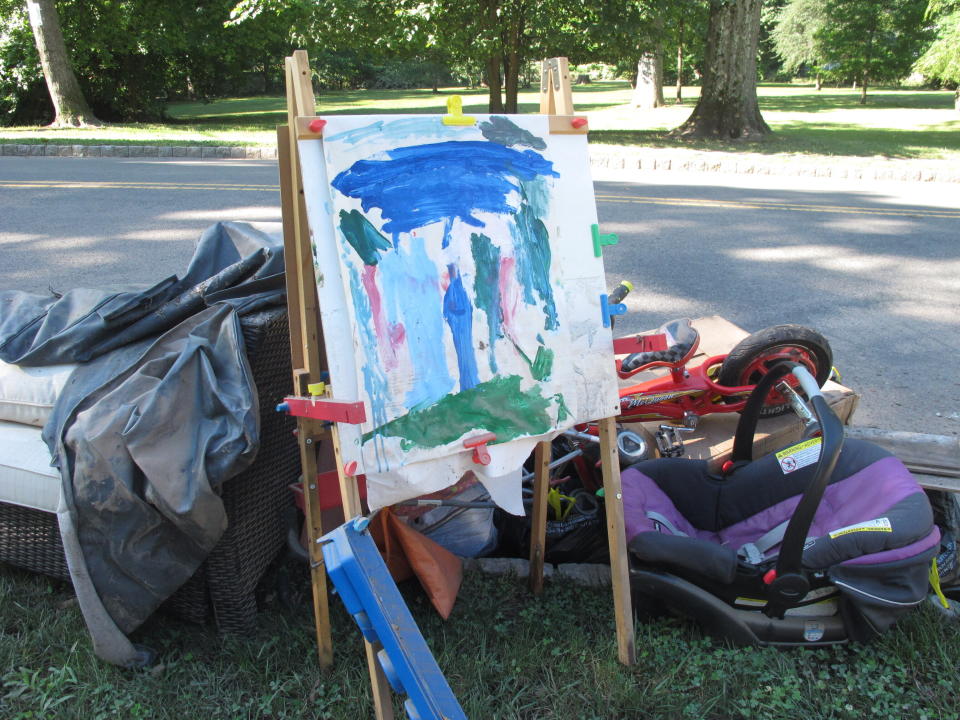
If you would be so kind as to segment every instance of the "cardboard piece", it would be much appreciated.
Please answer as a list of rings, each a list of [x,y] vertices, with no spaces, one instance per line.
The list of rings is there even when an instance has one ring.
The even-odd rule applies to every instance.
[[[711,414],[701,419],[696,430],[683,436],[685,457],[693,459],[712,459],[721,463],[730,456],[740,413]],[[748,336],[748,332],[720,316],[714,315],[693,320],[693,325],[700,333],[701,339],[699,349],[689,365],[699,364],[710,356],[728,353],[739,341]],[[778,417],[761,420],[758,425],[753,448],[753,457],[758,457],[800,440],[804,423],[792,412]],[[823,388],[824,395],[833,409],[844,424],[849,424],[859,401],[859,395],[852,390],[829,380]],[[665,373],[663,369],[643,372],[621,382],[625,387]],[[660,422],[624,424],[627,429],[637,425],[652,433],[656,433]]]

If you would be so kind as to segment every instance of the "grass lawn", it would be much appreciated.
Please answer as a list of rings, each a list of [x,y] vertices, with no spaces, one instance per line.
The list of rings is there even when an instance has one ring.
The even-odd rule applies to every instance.
[[[559,719],[837,719],[958,718],[960,706],[960,623],[944,621],[930,608],[920,608],[874,645],[812,650],[734,649],[707,640],[696,627],[678,620],[662,619],[636,626],[637,664],[629,669],[617,663],[610,592],[548,581],[543,596],[533,599],[519,580],[470,572],[449,621],[441,621],[418,588],[404,586],[404,594],[440,666],[468,716],[480,720],[516,718]],[[269,595],[256,634],[218,638],[211,630],[156,615],[133,638],[159,651],[162,664],[148,671],[127,671],[96,661],[70,586],[5,567],[0,568],[0,716],[6,720],[53,719],[334,718],[348,720],[372,716],[361,636],[335,596],[331,602],[336,662],[330,673],[321,672],[317,665],[305,570],[295,571],[292,585],[301,601],[291,609]]]
[[[631,89],[625,82],[601,82],[574,88],[574,101],[577,112],[590,117],[591,141],[598,143],[785,154],[960,160],[960,116],[954,111],[951,91],[897,90],[870,90],[867,106],[858,105],[859,91],[848,89],[824,89],[818,93],[811,87],[795,85],[762,85],[759,89],[761,111],[775,133],[762,143],[690,142],[667,137],[667,132],[685,120],[695,104],[699,87],[683,88],[684,103],[646,112],[630,107]],[[227,98],[209,103],[173,103],[168,107],[169,123],[115,125],[100,129],[0,128],[0,142],[47,143],[273,145],[275,125],[285,121],[284,97]],[[445,99],[453,93],[463,96],[465,113],[486,113],[486,91],[447,87],[436,95],[431,90],[322,92],[318,97],[318,114],[397,113],[445,113]],[[539,103],[537,91],[522,92],[520,112],[537,112]],[[667,102],[672,102],[674,88],[666,88]]]

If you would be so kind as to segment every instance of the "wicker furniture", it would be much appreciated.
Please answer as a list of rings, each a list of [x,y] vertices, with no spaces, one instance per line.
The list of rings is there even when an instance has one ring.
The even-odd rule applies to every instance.
[[[165,608],[190,621],[204,623],[212,618],[221,632],[242,632],[251,630],[256,624],[255,588],[268,566],[284,545],[286,533],[283,519],[293,500],[287,486],[296,480],[300,470],[298,447],[293,432],[296,423],[286,415],[275,412],[275,406],[290,390],[291,366],[286,310],[271,309],[243,317],[242,326],[246,347],[259,397],[261,429],[259,450],[253,464],[244,472],[223,484],[221,493],[228,519],[228,528],[212,552],[191,579],[166,601]],[[69,576],[55,514],[0,502],[0,562],[67,580]]]

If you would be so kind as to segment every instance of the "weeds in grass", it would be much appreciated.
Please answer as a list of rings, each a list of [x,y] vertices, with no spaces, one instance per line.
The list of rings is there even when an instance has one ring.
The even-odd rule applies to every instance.
[[[689,622],[665,617],[636,626],[637,665],[627,668],[618,663],[610,591],[549,582],[542,596],[533,598],[517,578],[468,573],[450,620],[440,620],[417,586],[405,585],[400,589],[467,716],[478,720],[553,719],[784,719],[922,718],[946,720],[960,716],[960,626],[924,608],[908,616],[898,627],[872,645],[806,650],[736,649],[710,640]],[[0,568],[0,717],[12,720],[115,718],[234,719],[325,718],[351,720],[372,715],[360,633],[335,597],[331,604],[336,663],[327,673],[318,668],[309,602],[288,610],[275,599],[262,610],[259,630],[247,636],[217,637],[213,632],[163,616],[153,617],[134,638],[158,651],[161,664],[147,671],[126,671],[96,660],[69,586],[7,568]],[[308,574],[298,569],[294,577],[299,596],[306,597]]]

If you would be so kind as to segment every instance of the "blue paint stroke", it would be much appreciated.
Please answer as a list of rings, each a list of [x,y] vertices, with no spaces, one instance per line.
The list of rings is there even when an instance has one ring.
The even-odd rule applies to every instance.
[[[493,244],[492,240],[484,234],[472,233],[471,238],[471,252],[475,267],[474,288],[474,302],[477,308],[483,310],[486,315],[488,330],[488,360],[491,373],[496,375],[498,371],[495,353],[495,344],[498,337],[503,337],[502,322],[501,296],[499,282],[499,274],[501,255],[500,248]]]
[[[530,306],[536,304],[534,293],[539,297],[545,317],[544,330],[556,330],[559,324],[550,276],[552,257],[549,234],[541,218],[546,212],[546,207],[540,204],[546,196],[534,182],[530,189],[524,184],[520,207],[511,230],[515,243],[515,253],[518,280],[523,290],[523,301]]]
[[[463,285],[462,280],[455,265],[451,264],[447,266],[450,282],[443,299],[443,315],[450,328],[457,356],[460,379],[460,392],[469,390],[479,384],[476,360],[474,353],[472,336],[473,316],[473,308]]]
[[[324,142],[335,142],[340,141],[353,145],[372,138],[391,141],[404,139],[412,136],[425,137],[431,136],[438,137],[452,137],[462,133],[462,128],[457,128],[443,124],[440,116],[425,116],[424,117],[406,118],[389,121],[380,120],[367,125],[338,133],[324,136]]]
[[[373,430],[388,423],[387,406],[389,395],[389,387],[380,357],[374,327],[370,302],[363,289],[363,285],[359,272],[352,262],[346,262],[350,277],[350,289],[356,323],[365,359],[361,367],[364,386],[370,403],[371,419]],[[379,471],[383,472],[390,468],[383,466],[382,446],[384,442],[382,438],[378,438],[374,446],[375,454]]]
[[[511,216],[518,211],[506,201],[510,193],[520,190],[519,182],[540,177],[559,177],[552,163],[533,150],[518,151],[495,143],[480,141],[447,141],[438,143],[400,147],[386,152],[388,159],[367,159],[358,161],[335,177],[331,185],[344,195],[359,199],[365,212],[376,206],[385,220],[382,231],[396,236],[441,221],[448,227],[458,219],[471,226],[485,227],[477,215],[482,212]],[[444,245],[450,240],[445,232]]]
[[[380,262],[380,279],[384,310],[390,324],[403,323],[405,330],[405,337],[413,372],[413,382],[404,399],[404,405],[410,410],[423,408],[435,403],[451,391],[455,383],[447,367],[444,345],[444,324],[439,309],[441,294],[440,279],[435,265],[425,252],[425,240],[421,237],[411,237],[408,245],[383,256]]]

